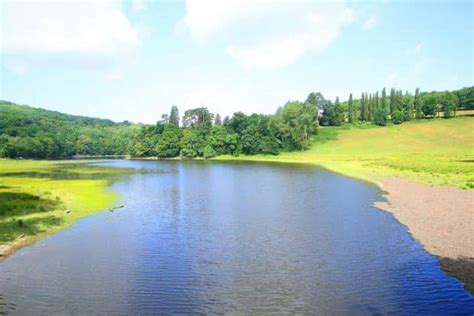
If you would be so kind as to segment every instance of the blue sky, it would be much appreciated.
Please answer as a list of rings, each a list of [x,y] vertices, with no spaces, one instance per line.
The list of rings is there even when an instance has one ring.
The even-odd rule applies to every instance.
[[[412,92],[418,87],[423,91],[454,89],[474,85],[474,1],[413,1],[353,2],[239,0],[217,1],[208,0],[192,1],[50,1],[32,0],[28,1],[3,1],[0,7],[1,36],[0,41],[1,66],[0,99],[80,115],[150,123],[156,122],[175,103],[181,111],[198,106],[207,106],[212,112],[229,115],[236,111],[266,113],[272,113],[288,100],[304,100],[310,91],[319,91],[332,100],[337,96],[345,100],[351,92],[358,97],[362,91],[374,91],[392,87]]]

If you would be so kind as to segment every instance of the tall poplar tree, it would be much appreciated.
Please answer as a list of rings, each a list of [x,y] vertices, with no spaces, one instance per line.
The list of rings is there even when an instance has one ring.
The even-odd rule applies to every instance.
[[[360,103],[360,118],[363,122],[364,121],[366,120],[365,107],[365,95],[366,94],[362,93]]]
[[[422,102],[421,97],[419,92],[419,88],[417,88],[415,92],[414,102],[415,112],[415,118],[417,119],[421,119],[422,117]]]
[[[396,93],[394,88],[392,88],[390,92],[390,101],[389,99],[390,105],[390,115],[391,115],[397,110],[396,99]]]
[[[386,90],[387,89],[383,88],[381,98],[381,108],[386,111],[387,114],[389,111],[389,109],[387,108],[386,91]]]
[[[335,103],[334,105],[333,124],[333,125],[338,126],[342,125],[344,122],[345,121],[344,112],[342,108],[342,105],[340,104],[339,97],[336,97]]]
[[[375,94],[374,105],[374,112],[379,109],[379,93],[377,90]]]
[[[169,123],[173,124],[178,127],[179,127],[179,111],[177,106],[173,105],[170,112],[169,119]]]
[[[354,123],[355,121],[355,111],[353,101],[352,93],[351,92],[349,97],[348,104],[348,115],[349,123]]]

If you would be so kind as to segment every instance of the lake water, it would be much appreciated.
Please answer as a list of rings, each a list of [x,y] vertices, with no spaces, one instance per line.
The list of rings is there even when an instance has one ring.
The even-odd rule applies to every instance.
[[[117,160],[103,163],[107,165],[140,169],[157,169],[156,173],[138,172],[115,181],[110,188],[119,194],[125,207],[112,213],[107,211],[80,221],[71,228],[24,249],[0,264],[0,313],[27,314],[180,314],[237,313],[374,314],[378,313],[429,314],[457,313],[472,314],[474,310],[474,298],[462,288],[462,284],[442,271],[436,258],[427,253],[392,215],[371,207],[373,201],[380,199],[381,193],[375,186],[309,166],[247,163],[191,162],[162,162]]]

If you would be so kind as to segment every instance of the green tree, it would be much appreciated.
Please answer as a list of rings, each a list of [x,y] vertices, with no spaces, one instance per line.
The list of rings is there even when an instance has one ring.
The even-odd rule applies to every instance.
[[[214,125],[222,125],[221,117],[220,114],[216,114],[214,120]]]
[[[423,114],[422,109],[423,106],[421,98],[419,91],[419,88],[417,88],[415,92],[414,102],[415,112],[415,118],[417,119],[421,119]]]
[[[386,126],[387,122],[387,111],[384,107],[380,107],[378,108],[377,108],[374,114],[374,121],[373,119],[374,124],[381,126]]]
[[[167,158],[175,157],[179,155],[181,149],[180,144],[181,136],[181,132],[179,128],[173,123],[168,123],[164,125],[163,131],[158,138],[154,148],[155,153],[156,157]]]
[[[387,106],[386,93],[386,89],[384,88],[382,89],[381,102],[381,106],[385,111],[387,113],[389,112],[389,108]]]
[[[351,92],[349,97],[348,104],[348,113],[349,123],[354,123],[356,119],[355,113],[355,109],[353,101],[352,93]]]
[[[401,124],[403,122],[404,118],[403,112],[399,110],[396,110],[392,115],[392,122],[395,124]]]
[[[173,105],[171,108],[170,114],[169,117],[169,123],[173,124],[178,127],[179,127],[179,110],[177,106]]]
[[[407,90],[403,99],[403,107],[404,121],[409,121],[413,119],[414,105],[412,97],[409,94]]]
[[[398,110],[397,104],[396,93],[394,88],[392,88],[390,92],[390,98],[389,102],[390,110],[390,115],[392,116],[395,111]]]
[[[366,94],[362,93],[360,101],[360,111],[361,119],[362,121],[366,121],[366,112],[365,99],[365,95]]]
[[[345,121],[344,112],[339,100],[339,96],[338,98],[337,96],[334,104],[334,108],[333,125],[338,126],[342,125],[344,122]]]
[[[182,119],[183,123],[183,127],[194,127],[202,124],[207,125],[209,129],[212,124],[213,118],[213,114],[210,113],[208,109],[204,107],[199,107],[201,108],[197,108],[186,110]]]
[[[445,92],[443,96],[441,101],[444,114],[444,118],[450,118],[455,116],[456,114],[456,109],[458,101],[457,97],[454,93],[447,91],[449,92]]]

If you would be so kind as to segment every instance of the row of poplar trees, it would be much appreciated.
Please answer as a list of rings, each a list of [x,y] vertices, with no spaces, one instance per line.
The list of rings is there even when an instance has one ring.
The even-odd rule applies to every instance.
[[[419,89],[417,89],[413,98],[407,91],[404,96],[401,90],[391,89],[390,96],[387,96],[385,87],[379,96],[379,91],[369,94],[366,92],[362,94],[360,100],[354,100],[351,93],[347,105],[347,119],[349,123],[355,123],[359,121],[372,122],[378,125],[385,125],[390,118],[396,124],[407,121],[414,119],[421,119],[423,116],[422,105],[423,105]],[[342,112],[336,108],[341,106],[337,97],[335,104],[335,113]],[[341,122],[346,121],[343,117]]]

